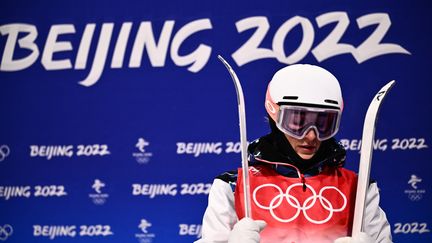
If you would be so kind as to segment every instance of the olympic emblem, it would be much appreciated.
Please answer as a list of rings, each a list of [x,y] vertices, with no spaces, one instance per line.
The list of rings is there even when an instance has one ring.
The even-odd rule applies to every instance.
[[[409,192],[408,197],[411,201],[418,201],[422,199],[423,195],[419,193],[413,192],[414,193],[410,193]]]
[[[274,219],[285,224],[294,220],[303,212],[304,217],[310,222],[316,224],[323,224],[329,221],[332,217],[335,212],[339,212],[343,211],[346,207],[347,203],[347,199],[345,195],[337,188],[333,186],[326,186],[322,188],[317,195],[316,191],[311,186],[306,184],[307,188],[311,191],[313,195],[309,197],[301,204],[298,199],[290,194],[290,191],[295,187],[303,187],[303,183],[295,183],[288,187],[285,193],[283,193],[282,189],[276,185],[272,184],[264,184],[257,187],[253,192],[253,199],[255,204],[261,209],[268,210]],[[274,197],[270,202],[268,206],[263,205],[259,203],[256,197],[258,191],[266,187],[270,187],[275,188],[280,193]],[[277,208],[282,204],[284,197],[289,205],[296,209],[297,209],[296,213],[290,218],[283,219],[276,215],[274,211]],[[317,201],[318,200],[322,207],[329,212],[328,216],[322,220],[314,220],[308,215],[307,211],[313,207]],[[334,190],[340,194],[343,199],[343,205],[339,208],[334,208],[331,202],[326,198],[322,195],[325,190]]]
[[[12,235],[13,231],[13,229],[11,225],[7,224],[6,225],[0,226],[0,241],[5,241],[9,238],[8,237]]]
[[[1,145],[0,148],[0,162],[4,160],[10,153],[10,150],[8,146],[6,145]]]

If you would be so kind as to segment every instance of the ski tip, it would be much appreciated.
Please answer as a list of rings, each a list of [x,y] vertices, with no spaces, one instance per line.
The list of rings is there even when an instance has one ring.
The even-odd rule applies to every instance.
[[[217,55],[218,58],[221,62],[226,63],[228,62],[220,55]]]
[[[393,80],[389,82],[385,85],[390,87],[394,86],[395,82],[396,84],[396,80]]]
[[[394,85],[396,81],[394,80],[393,80],[389,82],[380,89],[380,90],[376,95],[376,97],[377,101],[381,101],[387,93]]]
[[[226,60],[220,55],[217,56],[218,58],[224,65],[228,70],[232,70],[232,68]]]
[[[396,82],[397,81],[393,80],[389,82],[385,85],[384,85],[382,89],[387,90],[388,90],[393,87]]]

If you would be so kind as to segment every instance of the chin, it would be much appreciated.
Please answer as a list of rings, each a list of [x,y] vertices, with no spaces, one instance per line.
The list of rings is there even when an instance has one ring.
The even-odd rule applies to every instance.
[[[311,159],[314,155],[315,154],[308,155],[310,154],[299,154],[299,155],[302,159],[307,160]]]

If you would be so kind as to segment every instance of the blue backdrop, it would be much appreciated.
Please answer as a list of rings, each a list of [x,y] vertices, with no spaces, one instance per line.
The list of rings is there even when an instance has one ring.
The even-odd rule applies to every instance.
[[[430,104],[432,39],[430,26],[432,5],[429,1],[247,1],[69,1],[1,1],[0,30],[0,242],[192,242],[199,236],[210,185],[214,177],[224,171],[240,167],[238,117],[235,90],[226,69],[217,59],[218,54],[224,56],[232,65],[241,80],[245,95],[249,141],[269,132],[265,118],[264,99],[266,87],[274,72],[284,66],[296,63],[318,64],[334,73],[342,85],[345,107],[340,130],[337,137],[348,150],[347,168],[357,170],[364,115],[371,99],[381,86],[394,78],[397,83],[384,102],[378,122],[371,174],[381,189],[381,204],[391,224],[395,242],[430,242],[432,218],[431,179],[431,108]]]

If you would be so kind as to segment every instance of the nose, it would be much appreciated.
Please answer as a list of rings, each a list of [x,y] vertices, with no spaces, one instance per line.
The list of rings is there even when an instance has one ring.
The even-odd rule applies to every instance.
[[[304,138],[305,139],[309,141],[312,141],[317,139],[317,135],[314,129],[310,128],[312,129],[309,129],[309,132],[308,130]]]

